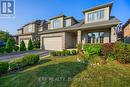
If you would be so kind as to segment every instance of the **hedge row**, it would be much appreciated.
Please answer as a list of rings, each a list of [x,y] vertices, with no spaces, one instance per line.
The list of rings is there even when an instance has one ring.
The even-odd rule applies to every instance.
[[[84,49],[85,54],[90,56],[93,55],[102,55],[106,57],[104,58],[112,57],[112,58],[117,60],[121,63],[130,63],[130,44],[126,44],[122,42],[117,42],[115,43],[111,43],[97,44],[85,44],[83,47],[83,51]]]
[[[54,51],[50,53],[52,56],[65,56],[72,55],[76,55],[77,53],[77,51],[75,50],[70,50],[72,51],[68,50],[64,50],[62,51]]]
[[[9,70],[17,70],[22,68],[26,66],[37,64],[39,61],[39,55],[33,55],[35,54],[31,55],[27,55],[20,59],[21,58],[13,60],[9,62],[0,62],[0,74],[2,74],[8,71]]]

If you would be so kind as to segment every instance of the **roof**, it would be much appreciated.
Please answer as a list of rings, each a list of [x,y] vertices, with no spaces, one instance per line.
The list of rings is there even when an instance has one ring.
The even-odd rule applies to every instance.
[[[70,18],[76,21],[77,23],[78,21],[72,16],[68,16],[66,17],[65,18],[65,19],[69,19]]]
[[[61,17],[67,17],[65,15],[61,14],[62,15],[55,16],[49,19],[51,20]]]
[[[130,24],[130,17],[127,22],[123,25],[123,29],[124,28],[129,24]]]
[[[42,25],[44,21],[45,22],[48,22],[45,20],[37,20],[33,21],[24,25],[24,26],[22,26],[22,28],[18,29],[18,31],[23,29],[23,28],[24,27],[30,24],[38,24]]]
[[[111,15],[110,20],[108,20],[97,22],[84,24],[80,27],[83,28],[90,28],[93,27],[91,28],[96,27],[111,26],[116,25],[120,23],[121,23],[121,21],[113,16],[112,17]]]
[[[92,8],[90,8],[86,10],[83,11],[83,13],[88,12],[99,9],[107,7],[110,7],[111,10],[113,3],[111,3],[113,2],[101,5],[96,6]]]
[[[111,17],[110,20],[98,22],[84,24],[84,20],[83,20],[76,24],[72,26],[68,27],[61,28],[57,29],[50,30],[46,30],[43,32],[41,33],[50,33],[57,32],[70,31],[81,30],[85,30],[90,29],[88,30],[92,29],[103,28],[108,27],[108,28],[114,25],[116,25],[120,23],[121,21],[114,17]]]

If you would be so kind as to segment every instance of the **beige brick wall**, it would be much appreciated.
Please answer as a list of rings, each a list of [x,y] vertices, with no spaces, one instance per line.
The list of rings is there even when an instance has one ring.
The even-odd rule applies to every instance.
[[[23,34],[25,34],[34,33],[35,31],[35,24],[30,24],[26,26],[23,28]],[[32,32],[28,32],[28,26],[32,26]]]
[[[128,24],[124,29],[124,37],[130,37],[130,24]]]

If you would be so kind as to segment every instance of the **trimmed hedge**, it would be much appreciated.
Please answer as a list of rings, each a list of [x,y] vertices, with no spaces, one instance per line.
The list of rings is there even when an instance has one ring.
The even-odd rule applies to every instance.
[[[22,68],[26,66],[37,64],[39,61],[40,60],[39,55],[31,54],[33,55],[27,55],[20,59],[16,59],[9,62],[10,70],[16,70]]]
[[[39,56],[40,55],[31,54],[33,55],[27,55],[23,57],[23,61],[24,61],[26,65],[33,65],[38,63],[40,59]]]
[[[14,60],[13,60],[9,62],[9,66],[10,70],[16,70],[24,67],[25,65],[24,61],[22,60],[24,59],[16,59]]]
[[[8,62],[0,62],[0,74],[6,73],[8,70],[9,65]]]
[[[70,50],[72,51],[68,50],[64,50],[62,51],[52,51],[50,54],[50,55],[55,56],[66,56],[73,55],[77,55],[77,51],[75,50]]]

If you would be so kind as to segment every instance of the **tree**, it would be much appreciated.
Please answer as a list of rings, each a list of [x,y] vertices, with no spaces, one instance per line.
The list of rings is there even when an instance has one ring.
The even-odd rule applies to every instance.
[[[28,43],[28,50],[33,50],[34,47],[33,46],[31,38]]]
[[[13,49],[10,38],[9,38],[6,43],[6,47],[5,48],[7,53],[11,53],[13,50]]]
[[[15,51],[17,52],[19,50],[19,46],[15,45],[14,48]]]
[[[33,44],[34,48],[40,48],[40,40],[37,40],[37,39],[33,41]]]
[[[21,41],[20,44],[20,51],[26,51],[26,47],[24,41]]]
[[[9,33],[4,31],[0,30],[0,40],[6,42],[7,42],[8,38],[10,37]]]

